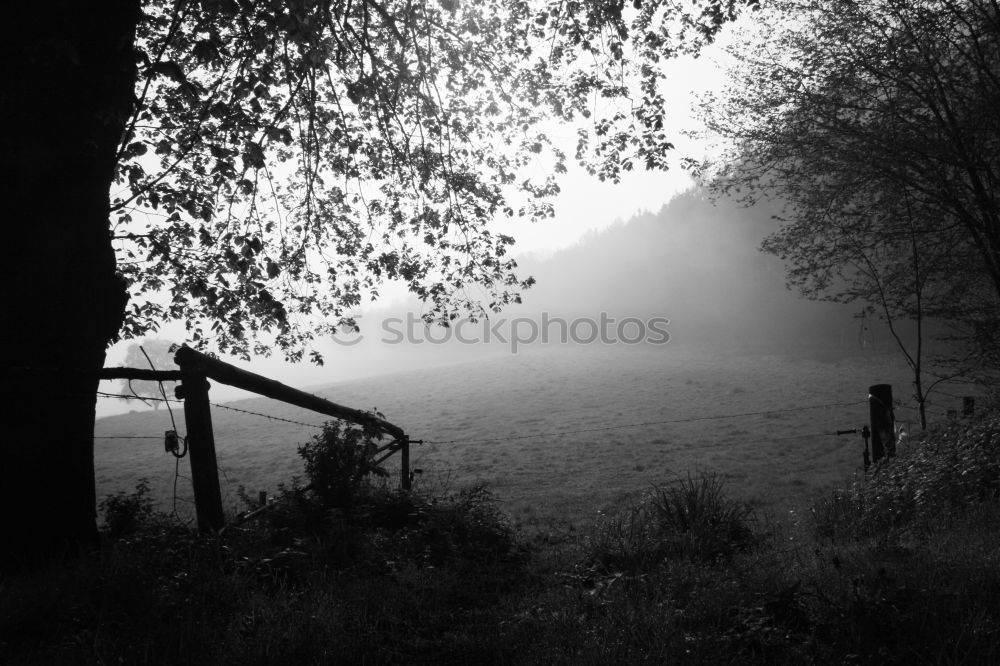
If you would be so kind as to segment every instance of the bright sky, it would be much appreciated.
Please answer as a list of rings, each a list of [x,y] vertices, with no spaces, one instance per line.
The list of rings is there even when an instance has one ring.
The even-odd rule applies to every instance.
[[[715,89],[722,84],[723,71],[716,61],[723,57],[720,47],[712,46],[699,58],[680,58],[666,63],[667,87],[665,95],[669,109],[666,130],[675,146],[674,161],[677,166],[666,172],[629,172],[618,185],[600,181],[573,164],[568,164],[569,173],[561,181],[562,193],[556,200],[556,219],[536,224],[514,220],[507,229],[517,241],[515,248],[516,253],[537,253],[543,255],[574,244],[588,231],[603,229],[618,220],[627,220],[640,211],[656,212],[675,195],[691,186],[694,181],[678,166],[681,157],[702,158],[706,149],[702,142],[688,138],[683,133],[698,129],[692,108],[699,94]],[[571,156],[576,139],[575,128],[564,128],[562,132],[567,153]]]

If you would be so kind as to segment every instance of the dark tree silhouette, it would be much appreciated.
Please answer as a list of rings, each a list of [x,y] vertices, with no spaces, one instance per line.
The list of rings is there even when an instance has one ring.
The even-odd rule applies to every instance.
[[[862,301],[887,321],[914,374],[916,397],[922,407],[928,385],[922,376],[923,327],[932,317],[969,323],[973,331],[1000,318],[1000,188],[1000,7],[991,0],[888,0],[876,3],[779,0],[770,4],[762,39],[733,49],[737,60],[727,92],[703,105],[709,127],[732,141],[732,153],[702,168],[718,188],[752,200],[768,195],[786,203],[785,227],[763,245],[787,262],[789,282],[808,296],[841,301]],[[917,338],[905,344],[893,322],[911,318],[917,327]]]
[[[116,272],[116,258],[109,239],[108,193],[116,171],[118,142],[133,106],[136,71],[132,47],[140,3],[110,0],[106,2],[51,2],[42,8],[20,3],[7,7],[0,31],[0,52],[6,76],[0,106],[3,129],[0,175],[8,255],[2,265],[6,316],[1,335],[9,369],[2,373],[3,401],[8,414],[0,477],[0,508],[4,561],[32,561],[37,555],[57,553],[96,540],[92,437],[97,376],[91,373],[103,366],[106,345],[120,333],[127,299],[126,282]],[[59,414],[51,412],[54,396],[58,396]],[[32,372],[19,372],[17,367],[30,364]]]
[[[812,223],[824,216],[859,217],[859,209],[905,199],[937,220],[938,236],[927,242],[957,242],[975,248],[982,270],[1000,296],[1000,152],[1000,11],[994,0],[889,0],[877,3],[777,0],[770,4],[765,37],[752,46],[736,48],[732,84],[722,98],[705,100],[705,118],[711,129],[732,140],[732,159],[716,161],[706,174],[719,176],[721,185],[754,198],[764,193],[776,194],[791,205],[794,216]],[[890,222],[898,217],[882,215],[882,221]]]
[[[5,9],[1,46],[6,77],[0,100],[4,124],[2,188],[11,251],[3,269],[9,291],[4,347],[11,360],[2,380],[11,418],[4,445],[0,501],[8,562],[73,549],[96,539],[92,441],[96,378],[110,340],[144,335],[165,319],[185,319],[194,343],[243,354],[280,349],[290,358],[317,357],[309,341],[339,325],[346,311],[388,279],[402,280],[428,304],[431,319],[501,307],[529,284],[506,254],[512,239],[494,224],[506,216],[548,217],[565,157],[546,135],[547,121],[585,121],[576,157],[601,178],[617,179],[623,169],[665,167],[669,142],[663,131],[660,59],[704,44],[747,1],[706,0],[699,6],[675,0],[551,3],[514,0],[415,2],[395,0],[89,0],[55,0],[41,8],[23,3]],[[49,410],[53,374],[66,375],[64,409],[55,420]]]

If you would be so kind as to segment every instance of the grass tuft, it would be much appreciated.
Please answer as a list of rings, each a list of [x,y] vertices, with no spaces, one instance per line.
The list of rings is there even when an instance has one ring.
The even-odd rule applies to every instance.
[[[638,572],[650,570],[668,558],[686,558],[708,562],[731,559],[736,553],[746,551],[755,541],[754,530],[755,517],[752,507],[725,496],[723,480],[716,475],[710,474],[699,478],[690,477],[672,486],[656,486],[646,495],[615,513],[603,517],[590,541],[590,563],[605,571]]]

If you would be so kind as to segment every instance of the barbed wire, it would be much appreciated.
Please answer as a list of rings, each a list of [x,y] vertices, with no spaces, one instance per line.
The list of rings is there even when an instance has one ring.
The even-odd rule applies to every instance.
[[[275,421],[280,421],[312,428],[323,429],[323,425],[312,424],[276,416],[266,414],[259,412],[234,407],[222,404],[210,403],[212,406],[232,411],[256,416]]]
[[[523,435],[509,435],[485,438],[437,440],[429,439],[411,441],[416,444],[431,444],[440,445],[514,441],[547,437],[556,437],[633,428],[728,419],[805,411],[809,410],[867,404],[867,399],[851,401],[845,401],[780,409],[763,410],[726,414],[648,421],[563,430],[555,430]],[[295,420],[255,411],[218,403],[209,403],[214,407],[267,419],[315,429],[323,429],[322,425]],[[763,443],[796,439],[804,437],[835,436],[834,432],[799,434],[766,439],[756,443]],[[94,436],[103,439],[161,439],[157,436]],[[98,392],[100,397],[127,399],[140,399],[135,396]],[[897,403],[893,408],[916,411],[914,407]],[[162,398],[147,398],[151,400],[166,402],[183,402]]]
[[[152,401],[157,402],[171,402],[179,404],[183,403],[184,400],[152,397],[141,397],[133,395],[123,394],[118,394],[101,391],[97,391],[96,396],[104,398],[115,398],[127,400],[138,400],[144,402]]]
[[[232,411],[256,416],[276,421],[280,421],[312,428],[323,429],[322,425],[313,424],[294,420],[245,409],[233,407],[225,404],[210,402],[211,406]],[[183,403],[182,400],[159,398],[142,398],[125,394],[117,394],[98,391],[97,396],[105,398],[115,398],[128,400],[132,400],[166,402]]]
[[[554,437],[631,428],[746,417],[803,411],[817,409],[849,406],[868,402],[866,400],[822,404],[775,410],[761,410],[749,412],[640,422],[587,428],[564,430],[555,430],[525,435],[511,435],[487,438],[440,440],[416,440],[414,443],[443,445],[457,443],[505,442],[544,437]],[[318,429],[322,430],[323,426],[216,403],[209,403],[215,407],[277,421]],[[772,438],[767,441],[779,441],[802,437],[827,435],[835,433],[814,433],[806,435],[795,435],[779,438]],[[134,399],[130,395],[101,394],[107,397],[123,397],[127,399]],[[108,439],[130,439],[124,436],[107,436]],[[158,439],[158,437],[146,436],[133,439]]]

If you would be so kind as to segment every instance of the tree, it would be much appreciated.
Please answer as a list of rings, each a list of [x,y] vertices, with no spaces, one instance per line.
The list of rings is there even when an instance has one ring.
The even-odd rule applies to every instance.
[[[158,339],[146,339],[140,344],[131,344],[127,350],[124,366],[135,368],[146,368],[158,370],[177,370],[178,367],[173,358],[173,350],[177,345],[171,341]],[[159,382],[150,380],[133,380],[121,379],[122,394],[129,396],[153,398],[152,404],[155,410],[159,409],[163,395],[172,397],[174,381]]]
[[[917,336],[910,351],[893,326],[893,335],[914,371],[918,403],[927,396],[921,379],[923,322],[934,317],[976,322],[996,321],[1000,312],[1000,157],[1000,122],[995,111],[1000,100],[1000,11],[992,0],[886,0],[879,2],[788,0],[770,5],[771,15],[760,21],[761,37],[752,47],[734,51],[738,64],[724,98],[707,100],[704,109],[709,128],[731,141],[732,149],[720,160],[700,166],[702,175],[715,178],[716,188],[751,199],[771,195],[787,203],[786,227],[763,246],[789,262],[789,280],[808,296],[869,303],[890,323],[903,317],[915,320]]]
[[[600,177],[614,179],[633,166],[664,167],[670,145],[664,133],[659,59],[706,43],[742,3],[737,0],[707,0],[701,5],[669,0],[558,3],[373,0],[88,0],[54,0],[41,15],[25,2],[5,9],[1,48],[7,77],[0,103],[4,124],[2,180],[10,252],[3,268],[11,323],[3,332],[6,352],[37,363],[10,362],[1,380],[11,415],[0,484],[7,562],[78,547],[96,539],[92,440],[96,375],[110,340],[145,335],[165,319],[185,319],[192,342],[242,354],[279,348],[289,357],[318,359],[308,342],[339,324],[345,311],[387,279],[400,279],[430,304],[432,316],[446,320],[465,307],[480,312],[514,300],[531,279],[517,277],[507,251],[513,239],[492,228],[495,217],[549,215],[565,157],[547,136],[544,122],[588,120],[593,130],[581,129],[577,157]],[[66,408],[56,426],[46,407],[52,375],[68,375]],[[74,327],[74,344],[62,345],[66,326]],[[544,175],[525,178],[528,165]]]
[[[886,196],[885,192],[852,191],[850,201],[827,202],[825,210],[835,210],[838,214],[815,217],[802,210],[794,221],[764,240],[762,248],[785,261],[788,283],[808,298],[843,303],[863,303],[861,317],[876,316],[886,323],[889,333],[912,372],[914,395],[922,428],[926,428],[926,404],[931,390],[944,379],[953,379],[956,373],[948,373],[928,382],[926,355],[927,327],[930,322],[947,317],[958,300],[958,288],[969,283],[955,278],[967,271],[957,262],[960,257],[968,258],[968,254],[953,246],[927,242],[929,236],[937,237],[938,221],[905,200]],[[908,331],[902,324],[911,323]]]

